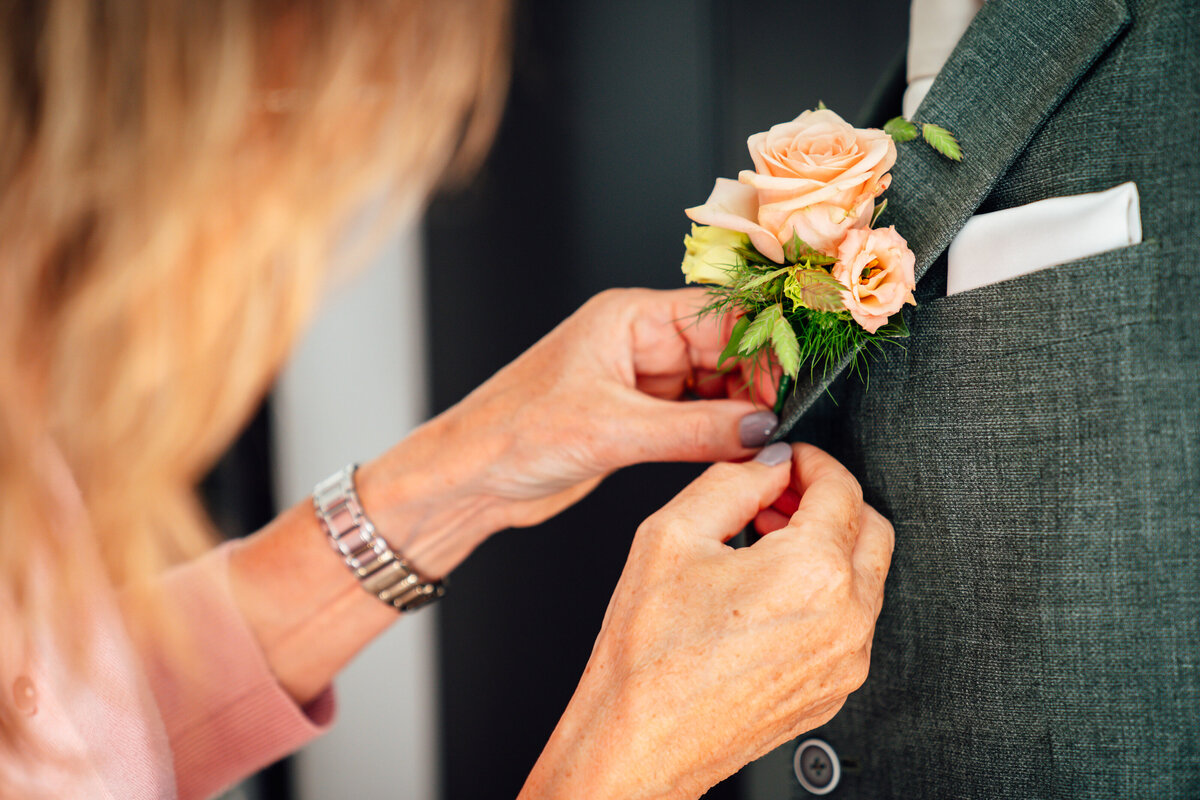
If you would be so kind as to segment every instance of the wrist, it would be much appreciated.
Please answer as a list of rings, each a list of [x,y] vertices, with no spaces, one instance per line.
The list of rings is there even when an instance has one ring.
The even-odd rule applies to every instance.
[[[379,458],[359,468],[356,479],[358,494],[379,535],[426,579],[442,579],[491,534],[507,526],[506,502],[479,489],[493,447],[486,440],[467,443],[443,416],[427,423]]]
[[[652,734],[658,727],[650,698],[633,699],[636,694],[615,684],[610,671],[589,664],[576,691],[523,787],[518,800],[566,800],[583,797],[599,800],[696,800],[707,787],[692,780],[693,776],[676,774],[669,756],[670,747]]]

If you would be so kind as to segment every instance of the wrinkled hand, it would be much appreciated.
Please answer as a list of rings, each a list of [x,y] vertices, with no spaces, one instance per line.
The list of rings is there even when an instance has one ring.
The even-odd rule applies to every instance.
[[[744,369],[721,374],[715,367],[735,319],[697,318],[696,313],[706,302],[703,289],[655,290],[611,290],[593,298],[558,327],[443,416],[452,441],[466,440],[482,450],[477,491],[509,502],[507,525],[536,524],[581,498],[612,470],[638,462],[735,460],[749,457],[764,441],[773,417],[762,413],[774,398],[765,382],[758,403],[752,402]],[[689,392],[704,399],[679,402]]]
[[[526,785],[522,798],[693,798],[755,758],[832,718],[867,675],[872,637],[893,546],[892,526],[862,500],[860,485],[838,461],[812,446],[796,445],[792,465],[716,464],[640,527],[579,687]],[[746,549],[734,550],[723,543],[756,516],[762,528],[776,527],[778,512],[768,508],[789,488],[799,497],[798,508],[785,525]]]

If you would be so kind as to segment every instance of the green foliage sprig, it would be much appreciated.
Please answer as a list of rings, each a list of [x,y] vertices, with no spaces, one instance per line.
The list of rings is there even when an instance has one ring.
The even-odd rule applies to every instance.
[[[926,123],[921,126],[920,133],[924,141],[937,152],[947,158],[954,161],[961,161],[963,156],[961,146],[954,135],[944,127],[930,123]],[[902,143],[910,141],[916,138],[918,134],[917,125],[901,116],[890,119],[886,122],[883,129],[896,143]]]
[[[858,373],[866,365],[865,354],[908,335],[904,318],[899,312],[875,333],[869,333],[852,319],[843,302],[844,285],[829,273],[835,259],[811,248],[795,235],[785,248],[785,263],[781,265],[768,259],[751,246],[734,248],[737,263],[730,266],[728,284],[707,286],[710,300],[700,314],[725,314],[741,308],[745,313],[733,327],[729,340],[719,358],[718,369],[731,359],[755,362],[764,351],[782,370],[786,379],[781,384],[780,403],[801,372],[807,370],[812,377],[824,377],[852,353],[857,354],[851,368]]]

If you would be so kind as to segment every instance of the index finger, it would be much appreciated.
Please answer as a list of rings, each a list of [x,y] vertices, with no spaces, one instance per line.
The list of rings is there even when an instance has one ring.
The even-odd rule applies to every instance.
[[[687,533],[688,539],[724,542],[734,536],[781,492],[788,479],[788,472],[778,460],[762,461],[762,453],[755,460],[739,463],[721,462],[714,464],[687,486],[652,517],[656,526],[672,527]],[[779,444],[772,448],[781,448],[785,458],[788,450]]]
[[[694,369],[715,370],[721,353],[729,340],[734,323],[744,314],[737,308],[725,313],[699,314],[709,301],[709,294],[702,288],[645,292],[642,321],[655,325],[670,325],[685,351],[688,362]],[[655,362],[654,354],[642,350],[655,350],[660,343],[648,335],[645,342],[640,341],[643,329],[635,327],[635,364],[640,363],[639,356]]]
[[[776,536],[797,531],[798,524],[815,525],[830,532],[847,554],[852,553],[858,534],[863,502],[861,486],[851,473],[837,460],[819,448],[808,444],[796,444],[794,448],[792,479],[792,487],[800,497],[797,508],[786,528],[771,535]]]
[[[719,369],[720,357],[731,338],[734,326],[745,314],[745,310],[735,306],[719,313],[698,314],[710,301],[708,291],[701,289],[684,289],[660,293],[668,296],[676,322],[676,331],[684,344],[692,370],[714,371]],[[725,390],[730,397],[743,395],[770,408],[774,403],[782,370],[762,351],[752,360],[740,356],[727,360],[723,366],[735,388]]]

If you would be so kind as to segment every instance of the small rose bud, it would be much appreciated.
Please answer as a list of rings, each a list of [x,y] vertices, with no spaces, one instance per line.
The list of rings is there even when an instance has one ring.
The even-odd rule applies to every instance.
[[[687,283],[697,283],[726,285],[731,281],[730,271],[737,265],[739,257],[733,248],[749,246],[750,242],[748,235],[714,226],[691,225],[691,234],[684,237],[686,252],[681,267]]]

